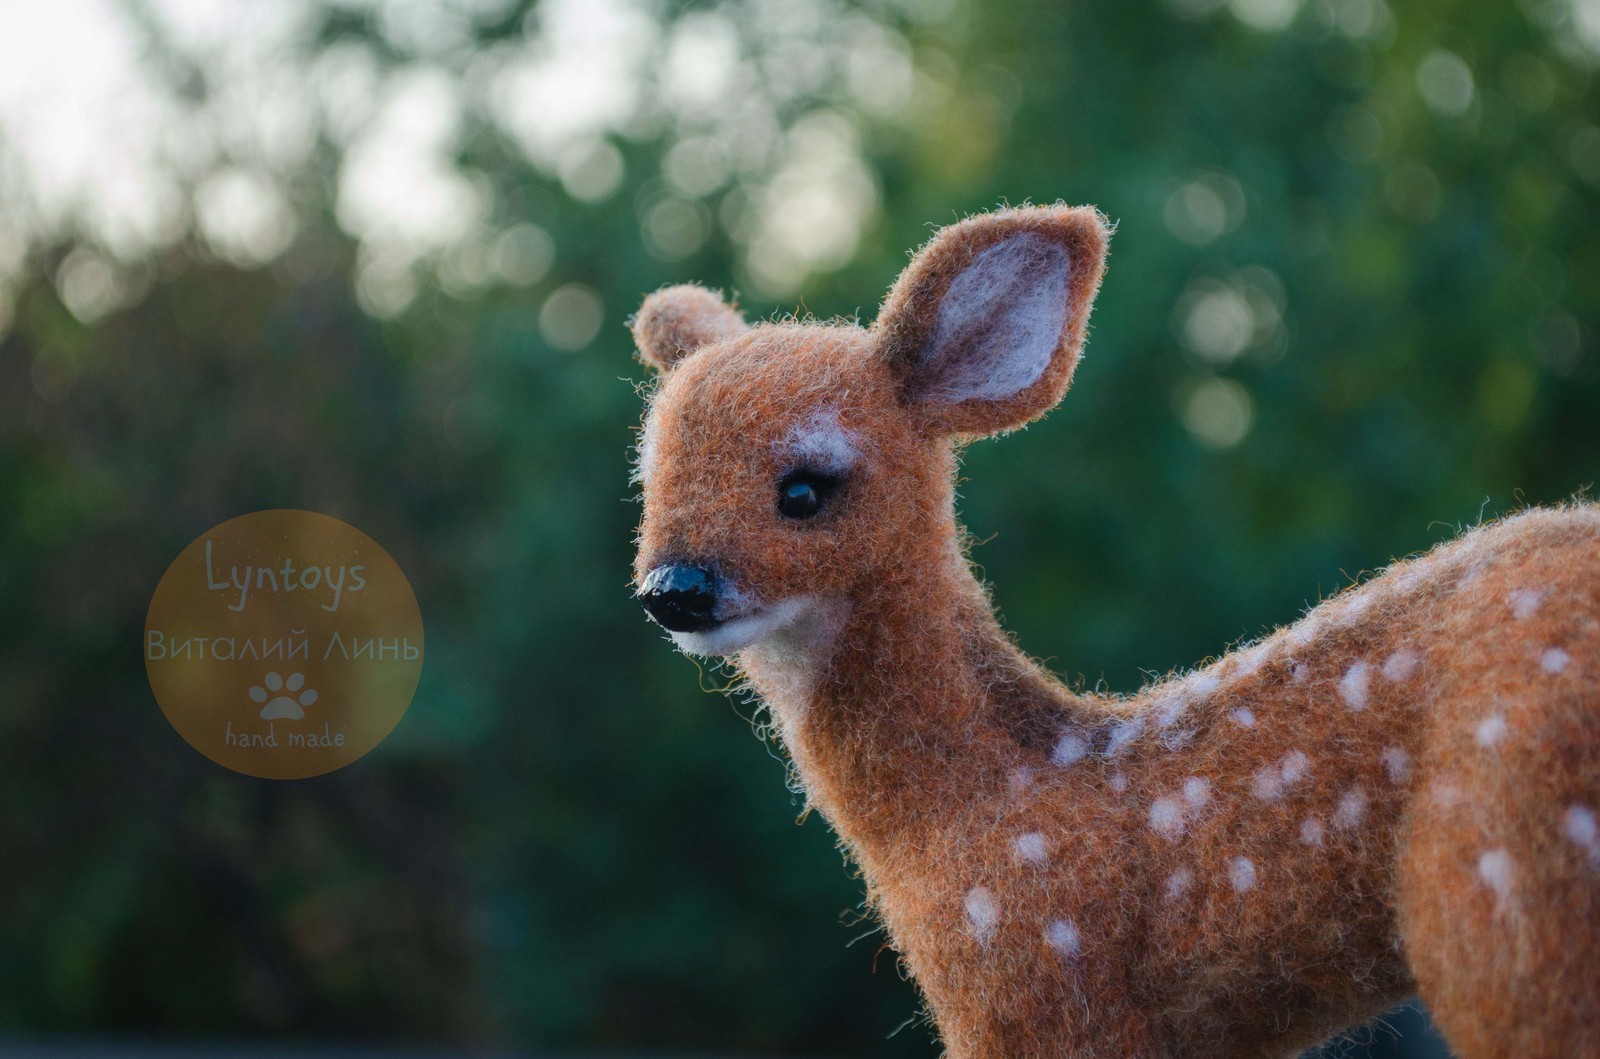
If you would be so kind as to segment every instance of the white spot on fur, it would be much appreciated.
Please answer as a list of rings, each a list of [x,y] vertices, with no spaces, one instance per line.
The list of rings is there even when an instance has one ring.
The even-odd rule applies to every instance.
[[[1551,647],[1543,652],[1540,659],[1540,665],[1544,672],[1553,675],[1563,672],[1567,667],[1571,660],[1569,653],[1558,647]]]
[[[1189,705],[1189,698],[1185,689],[1179,689],[1170,693],[1160,700],[1154,710],[1155,725],[1159,728],[1167,728],[1176,722],[1182,715]]]
[[[940,305],[932,339],[920,354],[921,396],[950,403],[974,399],[1000,400],[1013,396],[1039,380],[1049,366],[1068,318],[1067,282],[1072,263],[1065,248],[1036,233],[1023,233],[1006,239],[980,252],[949,285]]]
[[[1016,837],[1013,843],[1015,856],[1021,862],[1037,866],[1044,866],[1048,861],[1047,841],[1043,833],[1035,831],[1022,834]]]
[[[1108,781],[1111,790],[1115,793],[1124,793],[1128,788],[1129,782],[1126,774],[1120,771],[1115,771],[1110,774]]]
[[[1404,681],[1414,674],[1420,665],[1421,658],[1417,651],[1409,649],[1402,649],[1390,654],[1383,664],[1381,672],[1386,679],[1395,682]]]
[[[1256,720],[1254,712],[1250,709],[1245,707],[1241,707],[1230,711],[1228,715],[1231,720],[1243,727],[1248,728],[1254,727]]]
[[[1508,851],[1502,847],[1481,853],[1478,862],[1478,874],[1481,881],[1495,893],[1500,902],[1505,902],[1511,895],[1514,884],[1514,863]]]
[[[1184,782],[1181,794],[1159,797],[1152,802],[1149,815],[1150,825],[1157,833],[1169,838],[1175,838],[1185,830],[1192,814],[1201,811],[1212,799],[1211,782],[1204,777],[1194,776]]]
[[[1231,676],[1235,679],[1247,678],[1255,673],[1264,665],[1271,653],[1271,649],[1268,643],[1256,643],[1236,656],[1236,664]]]
[[[1069,732],[1062,735],[1056,745],[1052,754],[1052,759],[1055,764],[1064,767],[1074,765],[1088,754],[1089,748],[1087,740],[1075,733]]]
[[[1306,617],[1292,627],[1287,636],[1287,641],[1293,646],[1304,646],[1315,640],[1322,630],[1323,622],[1321,616],[1315,614]]]
[[[1080,955],[1082,950],[1081,935],[1079,929],[1072,920],[1053,920],[1047,926],[1044,933],[1046,944],[1066,958],[1074,958]]]
[[[1255,866],[1249,858],[1243,857],[1236,857],[1229,862],[1229,876],[1231,885],[1235,891],[1243,893],[1252,890],[1257,884],[1257,871]]]
[[[1365,710],[1368,704],[1371,675],[1371,665],[1363,661],[1352,664],[1346,671],[1338,683],[1339,695],[1349,708],[1356,711]]]
[[[1505,717],[1501,714],[1496,713],[1481,721],[1476,730],[1476,740],[1481,747],[1491,748],[1499,744],[1507,736],[1508,728]]]
[[[1306,776],[1310,769],[1310,759],[1304,752],[1296,750],[1285,755],[1277,765],[1264,767],[1255,773],[1253,785],[1254,796],[1263,801],[1272,802],[1280,800],[1288,790]]]
[[[1292,682],[1296,684],[1304,683],[1309,675],[1309,667],[1306,663],[1297,661],[1292,663],[1289,670],[1289,674]]]
[[[1194,739],[1197,733],[1191,728],[1177,728],[1164,733],[1161,738],[1162,744],[1166,749],[1176,751],[1188,746]]]
[[[1342,830],[1348,830],[1359,826],[1365,815],[1369,798],[1364,791],[1358,788],[1353,788],[1342,795],[1335,811],[1330,819],[1333,826]]]
[[[1536,611],[1543,599],[1545,594],[1542,590],[1524,589],[1515,590],[1508,594],[1507,600],[1514,618],[1520,620],[1527,619]]]
[[[1574,803],[1568,807],[1564,816],[1564,831],[1568,838],[1586,852],[1592,865],[1600,869],[1600,824],[1593,809]]]
[[[792,464],[835,474],[844,474],[860,460],[860,451],[853,436],[841,426],[837,409],[825,408],[816,411],[807,419],[795,425],[782,440],[776,443],[775,449]]]
[[[1381,760],[1385,770],[1390,780],[1397,783],[1402,782],[1410,776],[1410,756],[1407,751],[1399,747],[1387,747],[1382,751]]]
[[[1016,795],[1023,794],[1032,787],[1034,780],[1034,774],[1032,769],[1027,767],[1019,767],[1012,770],[1007,778],[1011,792]]]
[[[1480,578],[1487,567],[1489,560],[1484,556],[1476,556],[1466,563],[1457,580],[1456,585],[1457,590],[1463,589],[1473,584]]]
[[[1112,728],[1105,752],[1108,757],[1118,754],[1141,735],[1145,724],[1145,718],[1141,715],[1121,721]]]
[[[1204,699],[1213,693],[1221,683],[1219,678],[1211,673],[1190,675],[1165,690],[1150,713],[1157,729],[1168,729],[1180,720],[1193,702]],[[1176,750],[1188,744],[1196,734],[1189,728],[1177,731],[1168,732],[1162,736],[1163,745],[1169,749]]]
[[[1300,841],[1307,846],[1318,847],[1322,846],[1324,840],[1325,826],[1317,819],[1308,817],[1301,822],[1299,830]]]
[[[1193,874],[1187,867],[1175,870],[1166,880],[1164,894],[1167,901],[1175,901],[1188,892],[1193,883]]]
[[[975,937],[980,943],[986,945],[992,939],[1000,919],[1000,910],[989,887],[978,886],[971,889],[965,897],[964,906],[966,915]]]
[[[1399,594],[1407,594],[1416,589],[1431,571],[1432,560],[1416,560],[1397,576],[1394,587]]]
[[[1448,810],[1466,803],[1468,799],[1465,790],[1457,784],[1446,782],[1437,782],[1430,788],[1430,796],[1436,807]]]
[[[1152,829],[1167,838],[1175,838],[1183,832],[1185,825],[1185,810],[1183,805],[1176,797],[1161,797],[1153,801],[1149,813],[1149,821]]]
[[[1372,606],[1374,599],[1373,593],[1367,592],[1362,592],[1358,590],[1355,594],[1348,596],[1348,601],[1337,616],[1337,624],[1342,627],[1351,625],[1360,619]]]

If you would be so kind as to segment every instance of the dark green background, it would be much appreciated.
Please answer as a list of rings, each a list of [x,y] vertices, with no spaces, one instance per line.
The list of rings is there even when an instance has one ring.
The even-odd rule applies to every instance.
[[[647,290],[685,279],[740,286],[741,239],[719,226],[701,251],[669,263],[650,255],[635,204],[656,193],[665,133],[622,138],[626,183],[604,203],[575,203],[485,126],[467,136],[460,162],[490,176],[499,195],[493,224],[535,221],[555,238],[556,267],[538,286],[453,297],[430,285],[396,318],[369,319],[351,292],[355,248],[331,218],[336,146],[324,143],[300,187],[309,217],[284,259],[254,272],[224,267],[193,239],[160,254],[145,298],[88,328],[69,313],[48,281],[71,242],[37,249],[0,365],[0,1035],[442,1043],[521,1049],[935,1055],[927,1028],[913,1023],[916,996],[861,916],[859,888],[820,818],[803,820],[745,706],[706,690],[720,681],[672,652],[631,599],[629,450],[640,411],[624,318]],[[868,4],[956,89],[920,120],[882,120],[822,91],[799,108],[834,108],[859,126],[880,204],[850,263],[779,302],[743,292],[748,313],[872,314],[883,291],[932,226],[1007,201],[1094,202],[1119,225],[1088,351],[1072,393],[1044,424],[970,450],[961,507],[1009,627],[1061,674],[1122,689],[1285,621],[1356,576],[1493,515],[1573,496],[1600,473],[1600,136],[1593,59],[1558,47],[1557,4],[1309,2],[1287,27],[1267,32],[1212,4],[984,2],[930,21]],[[180,742],[150,697],[138,648],[146,604],[165,565],[194,537],[225,518],[268,506],[310,508],[350,521],[382,543],[412,577],[427,623],[426,674],[408,717],[383,748],[337,775],[299,783],[258,782],[221,771]],[[1223,287],[1273,295],[1283,318],[1222,364],[1184,341],[1186,296]],[[547,348],[536,320],[545,293],[575,280],[600,291],[608,314],[597,339],[577,354]],[[1249,397],[1254,424],[1238,444],[1218,450],[1184,427],[1190,394],[1219,377]],[[1220,171],[1238,192],[1226,230],[1196,246],[1168,226],[1174,194]],[[1471,68],[1472,103],[1457,115],[1428,108],[1417,71],[1440,48]],[[323,39],[377,39],[369,20],[336,10]],[[520,31],[521,11],[480,28],[479,46]]]

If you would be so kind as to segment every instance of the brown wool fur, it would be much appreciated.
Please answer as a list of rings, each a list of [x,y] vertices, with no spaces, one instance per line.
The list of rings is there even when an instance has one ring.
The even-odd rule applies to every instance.
[[[1103,264],[1108,229],[1095,210],[1055,207],[999,211],[942,230],[896,282],[875,325],[763,324],[747,330],[728,307],[696,288],[674,288],[647,299],[636,329],[643,357],[663,371],[640,449],[645,504],[636,576],[677,561],[714,569],[729,614],[794,613],[749,644],[678,638],[688,649],[731,656],[770,710],[808,798],[839,832],[953,1057],[1287,1056],[1419,992],[1462,1057],[1600,1055],[1600,605],[1600,509],[1588,504],[1532,511],[1475,530],[1324,602],[1299,622],[1201,669],[1122,696],[1074,693],[1016,648],[998,625],[953,513],[957,450],[964,439],[1015,428],[1048,411],[1071,381]],[[815,518],[798,521],[777,514],[776,485],[794,466],[796,430],[819,452],[843,436],[857,451],[844,483]],[[1007,342],[1027,346],[1039,320],[1058,325],[1041,375],[1005,362],[1014,391],[951,399],[988,383],[978,370]],[[960,285],[956,278],[1000,243],[991,272]],[[966,303],[988,296],[992,318]]]

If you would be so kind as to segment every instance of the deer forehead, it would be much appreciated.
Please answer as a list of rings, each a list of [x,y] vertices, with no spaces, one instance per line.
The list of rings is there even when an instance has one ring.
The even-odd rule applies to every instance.
[[[816,409],[793,424],[783,436],[772,443],[773,452],[786,464],[840,474],[847,472],[857,465],[862,457],[862,442],[857,432],[848,430],[842,425],[837,407],[825,406]]]
[[[869,443],[858,430],[847,429],[841,420],[838,407],[828,403],[820,404],[787,417],[788,427],[774,431],[768,427],[748,433],[740,440],[748,455],[763,453],[771,456],[770,462],[782,471],[806,469],[842,476],[860,465]],[[700,435],[702,455],[711,455],[722,449],[713,438],[693,429],[693,424],[664,425],[659,409],[652,407],[646,418],[638,449],[637,480],[648,485],[658,472],[663,459],[663,436],[669,431],[688,431]],[[673,450],[682,454],[684,448],[677,446]]]
[[[737,340],[697,353],[667,379],[650,403],[639,444],[637,478],[647,485],[665,464],[755,457],[792,468],[802,466],[840,474],[856,466],[869,446],[868,433],[899,415],[898,402],[888,372],[866,349],[866,333],[859,328],[805,325],[766,325]]]

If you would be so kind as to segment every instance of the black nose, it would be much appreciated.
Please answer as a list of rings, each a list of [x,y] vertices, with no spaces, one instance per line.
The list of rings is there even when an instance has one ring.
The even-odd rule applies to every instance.
[[[671,564],[653,569],[646,577],[638,597],[650,616],[670,632],[701,632],[720,624],[713,614],[717,600],[714,574],[702,567],[682,564]]]

